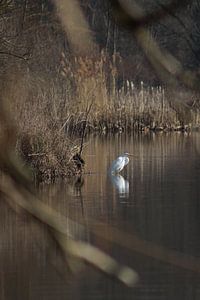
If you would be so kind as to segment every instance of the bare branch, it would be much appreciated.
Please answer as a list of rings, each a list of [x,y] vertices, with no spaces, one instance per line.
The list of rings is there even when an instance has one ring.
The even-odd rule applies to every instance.
[[[176,10],[184,8],[188,3],[192,2],[188,0],[172,0],[169,4],[160,6],[161,8],[158,9],[153,11],[153,12],[148,14],[144,14],[140,8],[136,3],[135,1],[131,1],[131,5],[132,9],[134,7],[134,14],[133,16],[132,11],[133,9],[129,10],[130,6],[126,1],[114,0],[110,0],[111,5],[112,5],[115,16],[117,21],[123,25],[131,28],[135,28],[151,24],[160,20],[164,18],[168,15],[168,12],[176,11]]]
[[[123,24],[128,25],[132,28],[135,36],[140,46],[146,55],[147,58],[151,63],[162,80],[172,86],[176,87],[178,81],[185,85],[187,87],[196,91],[200,91],[199,81],[199,77],[198,73],[193,72],[184,69],[181,63],[170,53],[166,50],[161,49],[158,44],[153,38],[148,31],[142,26],[148,24],[149,20],[154,20],[151,18],[147,18],[144,14],[141,8],[137,5],[135,1],[132,1],[133,6],[124,6],[121,2],[117,1],[117,6],[118,12],[122,14],[123,18],[121,20]],[[180,5],[180,1],[173,1],[170,6],[165,6],[168,8],[162,16],[166,16],[169,9],[177,9]],[[187,1],[184,1],[183,4],[186,5]]]

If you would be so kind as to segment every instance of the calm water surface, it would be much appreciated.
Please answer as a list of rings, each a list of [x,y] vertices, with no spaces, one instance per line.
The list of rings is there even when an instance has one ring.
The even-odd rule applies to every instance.
[[[200,258],[200,133],[186,134],[181,133],[165,134],[155,134],[125,135],[94,137],[88,138],[84,152],[84,158],[87,163],[84,176],[70,185],[63,182],[40,186],[40,193],[45,202],[64,215],[69,215],[78,220],[80,214],[87,225],[87,221],[91,216],[104,224],[104,229],[110,225],[124,232],[155,245],[163,246],[166,251],[175,251],[177,255],[189,257],[199,264]],[[158,299],[166,300],[170,299],[185,300],[200,299],[200,273],[169,263],[123,247],[118,245],[107,245],[102,242],[102,247],[121,262],[130,266],[138,272],[140,279],[138,285],[133,289],[129,289],[89,268],[84,272],[70,278],[67,284],[59,275],[52,264],[58,263],[58,256],[56,251],[51,249],[47,242],[48,238],[46,232],[29,220],[27,216],[17,216],[4,203],[0,203],[0,299],[49,299],[137,299],[141,300]],[[107,171],[111,163],[117,156],[126,151],[135,154],[126,168],[122,171],[120,176],[110,176]]]

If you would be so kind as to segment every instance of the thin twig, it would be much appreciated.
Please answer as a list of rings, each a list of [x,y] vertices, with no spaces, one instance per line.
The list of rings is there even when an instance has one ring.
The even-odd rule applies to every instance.
[[[134,15],[132,14],[132,10],[128,10],[128,6],[126,0],[124,5],[123,1],[117,0],[110,0],[111,5],[115,14],[115,16],[118,22],[119,22],[124,26],[130,27],[135,29],[139,27],[143,27],[163,19],[168,16],[168,12],[173,12],[181,8],[182,10],[188,3],[192,2],[188,0],[173,0],[169,3],[165,5],[159,6],[161,7],[157,9],[150,13],[146,14],[144,14],[136,3],[135,1],[131,1],[131,4],[134,8]]]

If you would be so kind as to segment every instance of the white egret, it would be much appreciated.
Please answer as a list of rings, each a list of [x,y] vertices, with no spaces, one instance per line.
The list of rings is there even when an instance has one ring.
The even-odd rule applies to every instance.
[[[127,152],[125,152],[125,153],[121,155],[115,160],[113,162],[110,169],[111,173],[112,174],[116,174],[120,172],[124,167],[125,166],[129,163],[129,158],[128,156],[132,155]]]

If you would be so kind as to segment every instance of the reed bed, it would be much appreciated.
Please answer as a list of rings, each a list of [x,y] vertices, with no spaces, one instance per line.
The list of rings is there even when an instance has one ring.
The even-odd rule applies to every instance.
[[[146,85],[142,82],[136,84],[132,81],[120,82],[116,64],[116,60],[120,61],[119,57],[112,59],[102,52],[98,59],[94,58],[70,57],[62,52],[60,69],[55,78],[46,74],[35,74],[28,71],[9,72],[9,77],[2,89],[5,93],[9,109],[17,128],[16,150],[33,171],[35,178],[42,180],[51,180],[57,177],[68,177],[82,172],[84,166],[84,162],[81,157],[85,135],[92,132],[107,133],[158,130],[166,131],[171,130],[190,130],[194,128],[199,128],[200,118],[198,103],[198,98],[178,92],[174,94],[179,101],[179,106],[175,105],[175,101],[170,102],[169,92],[162,86],[155,87]],[[191,99],[188,104],[184,98]],[[185,111],[189,112],[186,117]],[[180,104],[182,100],[184,105]]]
[[[84,163],[81,159],[77,158],[77,153],[79,153],[79,139],[75,138],[71,139],[66,133],[63,127],[63,115],[66,117],[65,110],[68,100],[62,96],[55,82],[50,82],[50,78],[38,78],[32,74],[27,73],[23,74],[18,73],[18,76],[14,75],[10,77],[9,83],[7,82],[4,87],[7,101],[6,108],[12,117],[12,122],[16,125],[17,133],[16,131],[15,149],[22,160],[30,169],[35,179],[41,181],[51,181],[58,177],[69,177],[80,173]],[[73,114],[69,116],[72,118]]]
[[[81,134],[84,122],[87,122],[87,133],[93,132],[106,133],[128,132],[139,131],[186,131],[200,128],[200,111],[198,107],[193,108],[188,104],[180,105],[180,103],[172,106],[165,93],[165,89],[161,86],[155,87],[144,87],[142,81],[140,86],[134,86],[133,82],[130,82],[131,88],[125,91],[124,87],[118,91],[113,96],[107,93],[107,97],[103,101],[102,105],[94,101],[92,112],[87,120],[85,120],[85,113],[82,111],[76,114],[76,119],[73,114],[68,119],[65,125],[66,132],[70,134]],[[180,99],[179,94],[176,99]]]
[[[65,124],[65,130],[69,133],[81,134],[84,122],[87,122],[87,132],[91,132],[95,131],[103,133],[110,132],[123,132],[156,130],[163,131],[181,131],[190,130],[193,128],[199,128],[200,124],[200,118],[199,101],[198,96],[177,87],[177,89],[172,91],[162,86],[150,86],[142,82],[136,83],[128,80],[122,81],[120,78],[121,59],[118,53],[115,58],[109,57],[102,51],[99,58],[74,58],[70,62],[62,52],[61,67],[61,71],[62,75],[66,80],[70,78],[73,83],[73,88],[71,97],[76,104],[78,108],[74,116],[67,119],[68,120]],[[84,116],[86,108],[92,102],[92,109],[87,121]]]
[[[114,97],[111,97],[104,107],[98,109],[93,115],[90,120],[93,126],[96,130],[117,132],[146,131],[152,130],[157,131],[167,131],[180,130],[184,131],[199,127],[199,110],[191,111],[189,106],[184,108],[190,111],[190,118],[185,119],[181,112],[177,106],[171,106],[170,102],[165,94],[165,90],[162,86],[154,87],[144,87],[143,81],[139,86],[136,87],[133,82],[127,82],[126,92],[124,87],[117,92]]]

